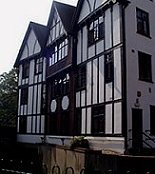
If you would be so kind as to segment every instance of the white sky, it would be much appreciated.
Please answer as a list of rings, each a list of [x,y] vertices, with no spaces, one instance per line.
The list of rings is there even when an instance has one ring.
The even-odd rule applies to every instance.
[[[1,22],[0,29],[0,75],[4,72],[8,72],[12,69],[19,50],[26,32],[28,25],[30,21],[36,22],[42,24],[46,26],[49,15],[52,3],[53,0],[3,0],[0,5],[0,24]],[[57,0],[57,1],[73,5],[76,5],[77,1],[78,0]]]

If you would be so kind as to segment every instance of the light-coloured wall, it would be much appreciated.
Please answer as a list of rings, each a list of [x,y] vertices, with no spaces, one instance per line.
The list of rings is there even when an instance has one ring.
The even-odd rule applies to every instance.
[[[82,10],[81,8],[81,12],[79,18],[79,22],[80,22],[84,19],[92,12],[98,8],[102,5],[104,5],[104,4],[109,2],[109,0],[84,0]]]
[[[120,101],[113,103],[114,101],[122,99],[122,44],[121,31],[122,33],[121,24],[121,12],[120,7],[118,3],[113,5],[112,9],[106,9],[103,15],[105,26],[105,37],[90,46],[88,44],[88,28],[86,25],[80,29],[77,36],[78,40],[77,47],[77,64],[79,65],[84,62],[86,62],[86,90],[81,91],[76,93],[76,108],[83,107],[89,107],[87,108],[82,108],[82,128],[81,132],[87,134],[91,133],[91,129],[92,105],[104,103],[105,107],[105,134],[111,134],[113,133],[118,134],[122,134],[122,102]],[[109,50],[113,51],[114,73],[114,82],[109,83],[105,83],[104,75],[105,53]],[[88,14],[91,15],[88,11],[91,9],[96,9],[108,1],[96,1],[92,0],[90,1],[84,1],[82,9],[80,15],[79,22],[85,19]],[[112,129],[112,124],[114,126]]]
[[[135,105],[136,100],[137,96],[137,91],[141,91],[141,97],[139,97],[140,109],[143,109],[143,131],[150,130],[150,105],[155,105],[155,83],[154,85],[155,79],[155,51],[154,47],[155,43],[155,25],[154,21],[155,13],[154,8],[155,10],[155,2],[153,1],[147,0],[143,1],[135,0],[131,0],[131,2],[128,6],[125,11],[125,25],[126,31],[125,29],[126,39],[126,54],[127,86],[127,104],[128,126],[128,139],[132,139],[132,131],[129,129],[132,129],[132,108],[136,108]],[[138,61],[138,51],[141,51],[148,54],[152,55],[151,59],[152,63],[152,79],[153,83],[150,83],[138,80],[139,76]],[[152,38],[146,37],[137,33],[136,12],[136,7],[137,7],[149,13],[150,31],[150,37]],[[129,147],[131,147],[131,143],[130,141]]]
[[[55,40],[59,37],[66,33],[66,32],[62,23],[61,18],[60,18],[58,13],[56,9],[55,10],[54,17],[52,23],[52,25],[50,27],[50,32],[49,37],[47,43],[47,45],[49,45]]]
[[[31,30],[26,44],[25,43],[25,47],[22,54],[21,59],[21,60],[29,57],[30,56],[31,56],[40,52],[41,50],[41,48],[39,44],[35,34],[33,30]]]

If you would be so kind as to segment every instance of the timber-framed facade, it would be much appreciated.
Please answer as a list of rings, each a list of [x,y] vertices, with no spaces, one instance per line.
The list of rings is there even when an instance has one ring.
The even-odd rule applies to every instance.
[[[69,145],[73,136],[85,136],[88,140],[92,149],[112,149],[122,153],[130,149],[155,148],[153,141],[155,131],[153,124],[155,109],[154,76],[154,58],[155,54],[151,46],[155,43],[155,34],[153,30],[152,16],[155,15],[153,9],[155,3],[151,1],[145,1],[144,4],[138,1],[129,0],[79,0],[76,7],[58,2],[54,1],[52,5],[48,21],[47,26],[43,26],[39,24],[30,23],[15,64],[19,69],[19,81],[18,122],[17,132],[18,134],[18,141],[22,142],[37,143],[41,143],[43,138],[47,143]]]

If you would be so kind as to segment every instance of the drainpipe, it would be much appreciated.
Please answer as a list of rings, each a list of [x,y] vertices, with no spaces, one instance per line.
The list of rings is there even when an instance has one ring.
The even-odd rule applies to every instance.
[[[129,3],[129,1],[127,0],[118,0],[118,1],[121,6],[122,22],[122,37],[123,43],[122,64],[122,94],[123,92],[122,98],[123,100],[122,107],[123,105],[122,110],[122,127],[123,135],[125,138],[125,153],[128,149],[127,134],[127,83],[126,74],[127,76],[126,67],[126,34],[125,21],[126,23],[125,18],[125,10]]]

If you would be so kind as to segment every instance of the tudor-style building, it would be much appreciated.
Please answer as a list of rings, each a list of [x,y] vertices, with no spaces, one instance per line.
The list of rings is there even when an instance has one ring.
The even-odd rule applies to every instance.
[[[122,153],[130,149],[155,148],[154,138],[155,132],[154,124],[155,118],[155,87],[154,83],[155,79],[155,53],[152,45],[155,45],[155,33],[153,29],[155,24],[153,23],[155,2],[148,0],[141,1],[137,0],[79,0],[76,8],[72,6],[54,1],[51,10],[47,26],[44,27],[38,24],[31,23],[26,34],[15,65],[19,68],[19,92],[18,127],[18,141],[36,143],[41,142],[42,138],[48,143],[68,145],[73,136],[78,135],[84,135],[89,140],[91,148],[98,149],[112,149]],[[44,63],[43,70],[39,75],[34,74],[36,64],[40,62],[41,57]],[[27,69],[27,61],[31,66],[29,78],[26,74]],[[46,99],[42,100],[45,95],[45,90],[44,83],[46,86]],[[44,108],[44,104],[46,105],[45,110],[39,110],[39,108]],[[28,91],[22,92],[25,87],[27,87]]]
[[[18,77],[18,104],[17,127],[17,137],[18,141],[25,142],[29,138],[29,142],[33,143],[38,136],[45,133],[45,105],[46,85],[45,81],[46,67],[45,58],[43,55],[43,49],[46,43],[47,38],[49,30],[44,26],[36,23],[30,22],[23,41],[22,45],[20,49],[14,66],[18,68],[19,72]]]
[[[57,2],[53,2],[47,26],[50,28],[50,32],[45,50],[46,50],[46,63],[47,70],[46,68],[47,75],[46,73],[47,95],[47,105],[46,126],[47,135],[73,135],[74,121],[74,85],[73,62],[73,38],[71,35],[71,23],[75,9],[75,7]]]

